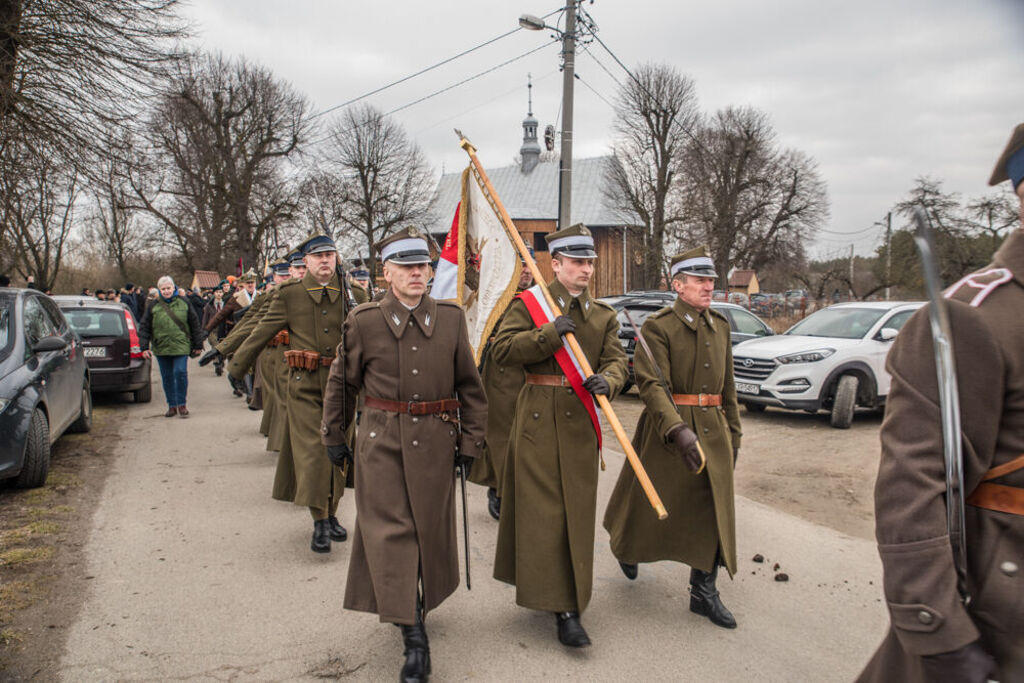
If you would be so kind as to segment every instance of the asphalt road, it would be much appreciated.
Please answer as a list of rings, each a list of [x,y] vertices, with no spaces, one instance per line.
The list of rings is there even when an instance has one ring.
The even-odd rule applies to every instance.
[[[87,534],[84,606],[71,628],[59,669],[62,679],[76,681],[167,679],[212,680],[395,680],[402,660],[399,630],[368,615],[341,609],[349,545],[336,543],[332,553],[318,556],[309,550],[311,523],[307,510],[270,499],[275,462],[257,431],[259,416],[232,397],[225,381],[191,363],[189,419],[164,419],[162,393],[155,387],[153,404],[123,406],[130,414],[118,445],[116,463]],[[473,589],[461,588],[428,619],[435,680],[849,681],[857,674],[883,635],[888,620],[880,596],[880,564],[873,544],[744,498],[737,499],[740,570],[734,580],[719,579],[723,599],[737,617],[740,628],[728,632],[688,612],[688,568],[670,562],[641,566],[639,580],[627,582],[608,549],[606,532],[597,530],[594,598],[583,620],[595,645],[585,651],[569,651],[557,643],[553,616],[516,607],[513,589],[490,578],[497,524],[487,515],[485,490],[472,486],[470,496]],[[608,469],[601,477],[598,520],[624,456],[605,440]],[[343,524],[352,526],[354,498],[347,494],[339,511]],[[790,577],[788,583],[774,580],[774,563]],[[766,556],[764,564],[751,561],[756,552]]]

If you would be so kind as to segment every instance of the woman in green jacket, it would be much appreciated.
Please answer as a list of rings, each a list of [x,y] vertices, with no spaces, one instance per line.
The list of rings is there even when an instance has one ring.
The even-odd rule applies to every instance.
[[[172,278],[164,275],[158,282],[159,295],[155,301],[148,306],[139,326],[140,345],[146,357],[156,356],[168,407],[165,417],[181,416],[186,418],[189,414],[186,404],[188,378],[187,371],[189,355],[198,356],[202,349],[201,327],[197,316],[192,308],[178,293]]]

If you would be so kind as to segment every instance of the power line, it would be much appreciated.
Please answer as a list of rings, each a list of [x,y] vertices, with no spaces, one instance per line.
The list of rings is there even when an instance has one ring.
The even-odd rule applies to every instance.
[[[492,67],[413,101],[390,110],[382,114],[380,118],[391,115],[437,96],[467,83],[490,73],[548,47],[552,43],[548,42]],[[378,119],[372,119],[337,133],[344,134],[369,124]],[[322,137],[310,143],[315,146],[331,137],[335,133],[329,132]]]
[[[494,43],[523,29],[520,25],[514,29],[499,35],[476,46],[468,49],[421,70],[347,101],[324,110],[310,116],[310,119],[314,119],[350,105],[374,95],[426,73],[482,48]],[[541,17],[546,18],[562,10],[555,10]]]
[[[575,75],[578,80],[599,98],[604,102],[615,112],[615,107],[612,103],[593,87],[577,73]]]

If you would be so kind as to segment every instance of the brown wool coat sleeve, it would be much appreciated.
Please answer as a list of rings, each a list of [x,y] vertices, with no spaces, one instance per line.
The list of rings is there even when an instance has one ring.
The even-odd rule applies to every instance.
[[[331,366],[323,401],[323,418],[321,428],[321,441],[328,446],[346,444],[347,427],[354,415],[357,396],[362,384],[363,355],[361,345],[362,335],[356,315],[349,315],[345,320],[343,338]],[[352,312],[358,312],[364,306],[360,306]]]

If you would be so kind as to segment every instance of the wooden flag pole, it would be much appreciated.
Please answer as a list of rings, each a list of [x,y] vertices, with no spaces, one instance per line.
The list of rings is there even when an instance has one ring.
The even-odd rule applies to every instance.
[[[483,183],[489,199],[500,218],[507,234],[527,266],[556,317],[562,314],[559,307],[547,288],[542,274],[514,225],[476,155],[476,149],[457,129],[456,132],[460,139],[460,145],[468,154],[477,176]],[[596,400],[618,439],[635,474],[649,501],[660,519],[666,519],[668,514],[664,506],[607,397],[603,395],[595,395]],[[580,366],[585,378],[594,373],[574,334],[564,334],[565,340]]]

